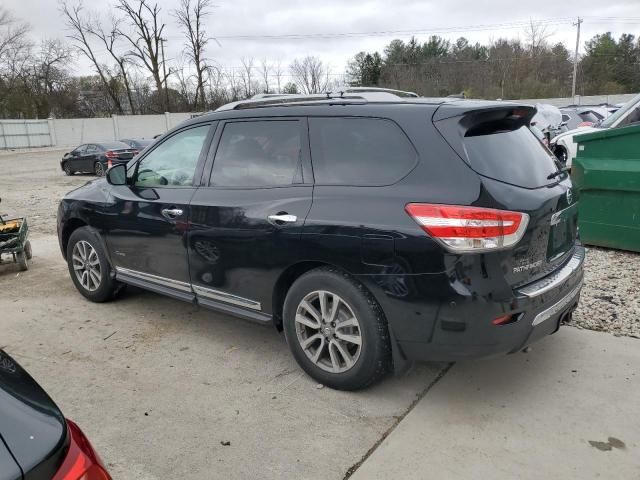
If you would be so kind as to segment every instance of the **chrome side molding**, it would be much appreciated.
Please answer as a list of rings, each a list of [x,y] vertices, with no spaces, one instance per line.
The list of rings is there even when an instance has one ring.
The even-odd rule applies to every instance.
[[[192,294],[193,293],[201,297],[258,311],[262,310],[261,303],[256,301],[221,291],[200,286],[172,279],[125,268],[121,267],[115,267],[116,273],[116,278],[120,277],[121,280],[126,282],[126,277],[141,280],[153,284],[171,288]]]
[[[189,283],[155,275],[142,272],[121,267],[115,267],[116,274],[124,275],[167,287],[173,288],[185,292],[192,293],[191,285]]]
[[[261,303],[235,295],[220,291],[196,285],[192,285],[193,291],[199,296],[213,300],[240,306],[254,310],[261,310]]]

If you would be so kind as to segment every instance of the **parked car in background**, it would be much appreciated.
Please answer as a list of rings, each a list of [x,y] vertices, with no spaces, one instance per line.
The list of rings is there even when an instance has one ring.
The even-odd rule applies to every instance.
[[[536,106],[536,113],[531,120],[531,126],[536,127],[544,136],[546,140],[543,143],[548,147],[550,139],[556,136],[562,132],[563,124],[563,118],[560,109],[550,104],[542,104],[538,103]]]
[[[559,135],[551,139],[550,146],[551,149],[561,162],[570,168],[573,160],[577,154],[577,145],[574,141],[574,136],[598,129],[617,128],[633,124],[640,123],[640,93],[632,99],[614,113],[593,125],[575,129]]]
[[[103,176],[107,169],[112,166],[119,163],[126,163],[134,157],[139,152],[139,148],[134,148],[127,144],[119,141],[113,141],[109,142],[82,144],[70,152],[65,154],[60,162],[61,168],[67,175],[72,175],[77,172],[88,173],[93,173],[97,176]]]
[[[561,111],[564,117],[563,118],[569,131],[578,128],[595,125],[605,118],[604,116],[588,107],[575,107],[573,108],[562,108]]]
[[[147,139],[142,138],[138,139],[121,139],[120,141],[127,144],[127,145],[140,151],[152,144],[155,141],[152,139]]]
[[[66,419],[52,400],[27,372],[12,358],[0,349],[0,479],[5,480],[105,480],[111,479],[98,455],[87,438],[76,424]]]
[[[400,371],[412,360],[451,361],[491,354],[514,352],[555,331],[576,307],[582,286],[584,250],[577,238],[577,206],[568,175],[528,128],[536,108],[518,103],[420,98],[387,90],[373,92],[369,90],[340,95],[295,96],[238,102],[180,124],[127,165],[112,166],[105,179],[90,183],[66,195],[59,205],[57,222],[60,246],[74,286],[89,300],[100,303],[112,299],[125,283],[282,329],[294,358],[313,379],[333,388],[352,390],[370,385],[392,369]]]

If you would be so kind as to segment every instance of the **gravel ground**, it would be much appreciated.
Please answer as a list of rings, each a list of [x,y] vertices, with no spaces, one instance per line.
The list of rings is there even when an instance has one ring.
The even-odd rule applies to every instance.
[[[580,304],[569,325],[587,329],[640,338],[640,254],[597,248],[588,248],[585,281]],[[60,169],[59,160],[67,149],[46,149],[29,152],[0,152],[0,197],[4,197],[0,209],[0,213],[28,215],[32,233],[41,234],[56,234],[55,219],[59,200],[67,191],[82,185],[95,177],[88,175],[65,176]]]
[[[581,328],[640,338],[640,254],[609,249],[588,247],[585,274],[585,284],[583,289],[579,306],[569,324]]]

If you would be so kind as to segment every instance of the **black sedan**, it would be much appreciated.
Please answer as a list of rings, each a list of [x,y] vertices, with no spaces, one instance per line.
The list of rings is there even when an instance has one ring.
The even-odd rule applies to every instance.
[[[112,480],[102,462],[86,437],[76,424],[66,419],[51,399],[27,372],[8,355],[0,349],[0,480],[52,479],[57,480]]]
[[[97,176],[103,176],[107,169],[111,166],[118,163],[126,163],[134,157],[141,150],[119,141],[84,144],[65,154],[61,161],[61,169],[68,175],[72,175],[77,172],[93,173]]]

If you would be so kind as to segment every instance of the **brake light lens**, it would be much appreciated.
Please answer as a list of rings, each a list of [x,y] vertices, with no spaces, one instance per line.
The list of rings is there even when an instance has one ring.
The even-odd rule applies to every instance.
[[[117,153],[113,151],[110,150],[105,152],[105,157],[108,158],[117,158]]]
[[[101,460],[84,434],[76,424],[67,419],[68,434],[70,439],[67,454],[61,466],[58,471],[54,476],[52,480],[112,480],[111,477],[105,469]]]
[[[524,234],[530,217],[525,213],[476,207],[417,203],[406,204],[405,210],[421,227],[425,232],[442,243],[450,250],[456,252],[476,252],[497,250],[510,247],[518,243]]]

